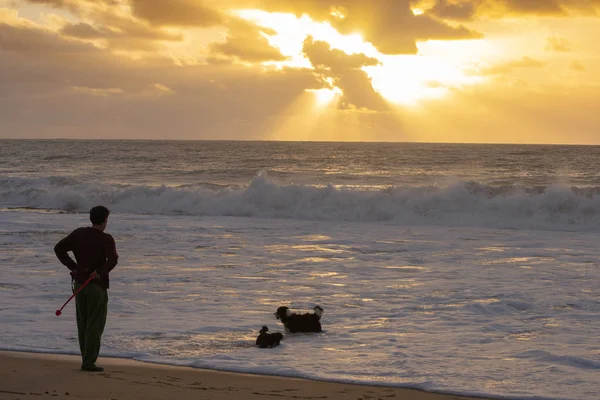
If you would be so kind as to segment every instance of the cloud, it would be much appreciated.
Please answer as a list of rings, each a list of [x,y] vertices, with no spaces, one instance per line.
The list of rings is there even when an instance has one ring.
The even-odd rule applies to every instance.
[[[65,88],[78,87],[96,89],[120,89],[126,92],[141,91],[150,83],[160,82],[159,76],[155,76],[153,71],[173,65],[169,59],[156,57],[152,59],[135,61],[125,56],[114,55],[107,49],[98,48],[92,44],[70,39],[48,29],[32,24],[13,25],[0,23],[0,82],[3,87],[0,91],[13,98],[41,97],[63,92]]]
[[[574,47],[572,43],[567,39],[555,36],[547,37],[546,44],[547,42],[545,50],[555,52],[572,52]]]
[[[491,66],[492,67],[485,68],[480,72],[484,75],[499,75],[512,73],[511,72],[516,69],[522,69],[541,68],[545,67],[548,63],[526,56],[525,56],[520,59],[507,62]]]
[[[123,4],[121,0],[22,0],[29,3],[36,4],[46,5],[53,8],[67,10],[75,15],[81,15],[87,8],[105,8],[103,9],[113,8]]]
[[[30,3],[37,4],[43,4],[59,8],[66,8],[73,4],[74,2],[70,0],[26,0]]]
[[[205,27],[215,26],[223,23],[225,16],[221,10],[213,7],[206,6],[204,1],[197,0],[81,0],[24,0],[30,3],[47,5],[51,7],[65,9],[78,16],[89,14],[89,10],[102,11],[108,14],[117,15],[117,10],[131,9],[131,16],[144,20],[155,26]]]
[[[123,90],[119,88],[92,88],[81,86],[74,86],[68,89],[68,90],[73,93],[77,94],[82,93],[80,94],[85,94],[93,96],[98,96],[105,97],[123,94]]]
[[[155,29],[150,28],[135,22],[131,21],[131,23],[120,23],[118,27],[102,25],[96,26],[84,22],[74,23],[66,23],[59,32],[65,36],[83,40],[104,40],[109,48],[118,49],[126,49],[150,51],[156,49],[155,41],[183,41],[183,35],[179,34],[174,34]]]
[[[94,137],[199,138],[260,139],[264,133],[264,121],[279,114],[306,90],[324,87],[311,70],[285,69],[280,70],[234,65],[196,65],[176,66],[169,58],[133,59],[71,39],[33,24],[12,25],[4,23],[0,25],[0,136],[17,137],[45,136],[56,137]]]
[[[144,87],[137,90],[130,90],[126,91],[120,88],[98,88],[82,86],[73,86],[65,89],[62,93],[78,95],[80,94],[91,96],[108,97],[119,96],[128,100],[155,99],[165,96],[171,96],[177,94],[172,89],[162,84],[154,83],[156,84],[149,84]]]
[[[322,22],[328,22],[342,34],[360,33],[364,39],[371,43],[381,52],[385,54],[413,54],[417,52],[416,41],[435,39],[441,40],[481,38],[481,34],[462,26],[454,26],[427,15],[421,15],[417,16],[411,11],[411,0],[379,0],[375,1],[353,0],[304,0],[300,1],[264,0],[230,0],[231,4],[240,7],[253,7],[272,12],[288,12],[298,15],[307,14],[314,20]]]
[[[76,12],[79,8],[78,2],[75,0],[25,0],[30,3],[37,4],[47,5],[54,8],[66,9],[72,12]]]
[[[153,51],[160,47],[159,42],[179,42],[184,40],[183,34],[179,32],[168,31],[160,26],[153,26],[148,21],[136,17],[130,13],[129,5],[122,0],[26,0],[31,3],[45,4],[55,8],[65,9],[76,17],[78,21],[74,22],[70,19],[54,16],[55,20],[63,24],[60,33],[71,38],[87,41],[102,41],[103,46],[119,50]]]
[[[366,40],[370,42],[381,52],[385,54],[409,54],[416,53],[416,41],[436,39],[442,40],[447,39],[470,39],[482,37],[481,35],[462,26],[455,27],[445,24],[426,15],[415,16],[411,10],[409,2],[381,0],[377,2],[377,6],[372,6],[373,3],[357,1],[353,8],[349,8],[346,18],[333,21],[333,26],[342,32],[347,34],[357,31],[361,32]]]
[[[107,36],[118,36],[119,33],[102,26],[97,28],[87,23],[69,23],[64,26],[61,31],[64,35],[82,39],[93,39],[104,38]]]
[[[321,41],[314,41],[313,37],[309,37],[304,41],[303,51],[314,67],[318,69],[329,69],[336,73],[354,69],[358,69],[364,66],[373,66],[381,64],[377,59],[369,57],[363,54],[347,54],[341,50],[337,49],[332,49],[328,43]]]
[[[520,14],[550,15],[562,15],[566,13],[559,0],[503,0],[496,2],[503,5],[508,10]]]
[[[437,0],[433,7],[428,10],[429,13],[441,19],[458,20],[470,20],[474,18],[477,8],[477,4],[473,2],[452,2],[448,0]]]
[[[73,40],[69,40],[62,38],[57,33],[38,28],[34,24],[28,23],[23,23],[17,26],[0,22],[0,50],[25,54],[35,57],[65,57],[85,53],[96,53],[98,49],[92,45]]]
[[[26,0],[27,2],[35,4],[43,4],[58,8],[66,8],[78,5],[86,2],[91,3],[100,3],[104,5],[111,6],[117,6],[123,3],[121,0]]]
[[[587,67],[583,64],[580,62],[575,60],[571,62],[569,68],[573,71],[579,72],[583,72],[587,71]]]
[[[334,86],[342,90],[343,94],[340,104],[341,108],[351,108],[383,111],[387,110],[387,106],[379,94],[373,89],[371,80],[362,67],[379,65],[379,61],[362,54],[355,54],[349,55],[338,49],[333,49],[326,42],[315,41],[311,36],[304,41],[303,52],[314,67],[316,73],[326,81],[333,82]]]
[[[429,1],[424,1],[424,6],[426,13],[442,19],[459,20],[472,20],[482,17],[501,18],[518,16],[565,17],[572,15],[597,15],[598,7],[600,6],[600,2],[596,0],[435,0],[432,6]]]
[[[235,8],[254,7],[267,11],[290,12],[299,15],[306,14],[315,20],[328,22],[343,34],[360,33],[381,52],[385,54],[413,54],[417,52],[416,42],[427,40],[451,40],[481,38],[481,34],[461,25],[451,25],[431,15],[414,15],[411,9],[411,0],[379,0],[375,2],[359,0],[225,0],[220,1],[180,0],[129,0],[132,17],[148,22],[153,27],[198,27],[225,26],[233,21],[227,14]],[[89,9],[94,9],[93,22],[100,23],[99,14],[117,15],[116,10],[124,10],[124,0],[101,0],[97,2],[85,0],[26,0],[69,10],[77,15],[90,15]],[[233,39],[229,50],[236,55],[246,44],[241,38]],[[254,49],[259,44],[255,42],[248,44]],[[259,54],[254,57],[262,58]]]
[[[213,63],[218,63],[227,62],[232,58],[242,61],[246,61],[256,63],[270,61],[283,61],[285,58],[278,49],[270,45],[263,32],[268,31],[241,19],[233,19],[228,24],[228,32],[226,41],[223,43],[215,43],[208,47],[211,54],[209,61]],[[275,33],[269,31],[268,33]]]
[[[224,16],[219,10],[212,8],[206,6],[203,1],[191,0],[131,0],[132,11],[135,16],[146,20],[155,25],[164,26],[198,26],[207,27],[221,24],[224,20]]]
[[[541,68],[545,66],[546,64],[545,62],[526,56],[524,56],[524,57],[518,60],[507,63],[506,66],[510,68]]]

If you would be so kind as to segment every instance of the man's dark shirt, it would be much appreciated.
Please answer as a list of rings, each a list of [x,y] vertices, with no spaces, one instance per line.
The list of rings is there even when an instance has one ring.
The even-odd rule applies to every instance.
[[[63,265],[70,269],[77,283],[84,283],[95,270],[99,274],[99,279],[93,281],[105,289],[109,289],[109,272],[117,265],[118,257],[116,250],[115,242],[112,236],[92,227],[83,227],[75,230],[56,245],[54,249],[56,255]],[[68,255],[68,251],[72,251],[75,257],[76,262]]]

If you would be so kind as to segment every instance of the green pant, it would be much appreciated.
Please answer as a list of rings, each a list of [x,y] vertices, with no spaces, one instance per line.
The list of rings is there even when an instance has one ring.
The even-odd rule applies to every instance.
[[[94,365],[98,357],[101,345],[101,337],[103,333],[106,321],[107,313],[108,294],[106,289],[102,288],[98,284],[91,282],[80,291],[76,296],[76,312],[79,344],[82,357],[82,367],[89,367]],[[82,285],[75,284],[75,291]]]

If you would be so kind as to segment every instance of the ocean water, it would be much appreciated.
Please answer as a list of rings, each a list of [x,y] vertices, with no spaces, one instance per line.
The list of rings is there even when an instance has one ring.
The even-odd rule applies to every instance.
[[[71,294],[67,270],[54,258],[53,245],[77,226],[88,225],[87,212],[92,205],[104,204],[112,210],[107,231],[115,237],[121,261],[111,276],[109,315],[101,354],[186,366],[337,381],[420,388],[438,392],[524,399],[596,399],[600,378],[600,147],[357,143],[87,141],[0,141],[0,349],[78,354],[73,303],[68,304],[60,318],[53,314]],[[253,344],[262,324],[281,332],[282,328],[272,313],[282,304],[303,311],[317,304],[324,308],[323,333],[287,335],[279,348],[258,350]]]

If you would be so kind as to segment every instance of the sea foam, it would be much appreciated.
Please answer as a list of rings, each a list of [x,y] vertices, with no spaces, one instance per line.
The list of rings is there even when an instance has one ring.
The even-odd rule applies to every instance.
[[[396,224],[492,227],[498,228],[592,230],[600,229],[600,187],[539,186],[520,186],[516,185],[494,186],[472,181],[458,181],[447,186],[393,186],[380,189],[326,185],[281,185],[269,178],[265,172],[260,172],[247,186],[204,184],[170,186],[126,185],[91,182],[84,183],[71,178],[51,177],[37,179],[0,177],[0,206],[7,208],[35,208],[74,212],[86,212],[93,205],[104,204],[116,212],[147,214],[279,218],[306,220],[353,221],[385,221]]]

